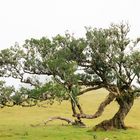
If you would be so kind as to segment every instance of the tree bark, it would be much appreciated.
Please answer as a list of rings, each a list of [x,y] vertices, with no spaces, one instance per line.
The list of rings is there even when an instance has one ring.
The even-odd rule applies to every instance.
[[[71,108],[74,116],[76,113],[77,115],[75,107],[76,106],[73,100],[71,98]]]
[[[117,129],[125,129],[127,128],[124,123],[124,120],[130,110],[133,105],[134,101],[134,99],[133,95],[126,94],[126,95],[121,96],[117,98],[116,99],[116,100],[119,105],[119,109],[115,115],[110,120],[106,120],[102,122],[95,126],[95,130],[100,129],[106,130]]]

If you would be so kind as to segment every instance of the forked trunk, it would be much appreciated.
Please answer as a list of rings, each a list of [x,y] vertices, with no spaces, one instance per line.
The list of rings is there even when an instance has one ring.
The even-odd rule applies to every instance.
[[[126,127],[124,123],[124,120],[130,110],[133,105],[134,101],[134,98],[132,94],[131,96],[127,94],[128,95],[122,96],[116,99],[117,103],[119,104],[119,108],[118,112],[114,115],[112,119],[108,120],[106,120],[95,126],[95,130],[100,129],[106,130],[115,129],[113,128],[118,129],[126,129]]]
[[[82,113],[83,113],[82,109],[79,103],[77,102],[73,102],[72,98],[71,100],[71,104],[73,115],[73,116],[77,115],[76,108],[76,104],[78,108],[81,114]],[[74,125],[80,126],[84,126],[86,125],[82,122],[81,118],[77,116],[77,120],[76,118],[74,123],[71,124]]]

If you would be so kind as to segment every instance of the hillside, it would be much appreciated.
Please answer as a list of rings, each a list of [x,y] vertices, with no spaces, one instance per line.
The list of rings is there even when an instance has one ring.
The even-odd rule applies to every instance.
[[[102,120],[109,119],[114,113],[117,109],[117,105],[115,102],[109,105],[106,109],[102,116],[100,118],[92,120],[82,120],[87,124],[87,128],[80,128],[69,126],[65,122],[57,120],[50,122],[45,126],[41,125],[42,126],[32,127],[31,124],[37,124],[42,122],[53,116],[61,116],[70,118],[71,114],[70,105],[68,101],[64,101],[61,105],[57,102],[55,102],[52,106],[46,104],[46,108],[40,107],[33,107],[29,108],[25,107],[20,107],[16,106],[12,108],[8,108],[6,107],[2,109],[0,109],[0,140],[18,140],[22,139],[33,140],[76,140],[80,138],[82,140],[94,140],[92,139],[102,140],[106,138],[110,138],[107,140],[120,140],[118,139],[125,140],[139,140],[140,138],[140,113],[139,109],[140,103],[140,99],[136,99],[133,107],[131,111],[128,115],[125,121],[126,125],[130,127],[129,129],[125,131],[124,130],[118,131],[104,132],[96,131],[98,132],[91,131],[93,126],[102,121]],[[107,94],[107,92],[106,91],[102,89],[95,92],[89,92],[79,97],[80,98],[80,102],[85,112],[91,114],[95,112],[100,102],[104,99]]]

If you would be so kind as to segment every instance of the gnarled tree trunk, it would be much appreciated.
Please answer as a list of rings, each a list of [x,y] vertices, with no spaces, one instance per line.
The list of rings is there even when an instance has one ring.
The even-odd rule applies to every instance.
[[[102,122],[95,126],[95,130],[99,129],[108,130],[116,128],[117,129],[126,129],[126,127],[124,123],[124,120],[130,110],[133,105],[134,101],[134,99],[133,95],[125,94],[127,95],[124,95],[120,97],[119,96],[116,100],[119,105],[119,109],[115,115],[110,120],[106,120]]]

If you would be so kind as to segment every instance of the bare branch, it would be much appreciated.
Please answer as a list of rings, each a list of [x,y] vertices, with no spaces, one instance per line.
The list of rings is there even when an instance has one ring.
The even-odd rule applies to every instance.
[[[40,123],[35,125],[31,124],[32,127],[40,126],[41,125],[45,125],[49,122],[55,120],[61,120],[67,122],[68,124],[82,126],[83,127],[84,126],[85,128],[85,124],[82,122],[80,121],[82,120],[73,120],[68,118],[57,116],[56,117],[52,117],[48,119],[49,120],[42,122],[44,123]]]
[[[95,87],[91,87],[84,90],[78,93],[78,96],[90,91],[95,90],[102,88],[102,86],[97,86]]]
[[[58,116],[54,117],[52,117],[48,119],[48,120],[44,122],[45,126],[48,122],[55,120],[58,120],[56,119],[65,121],[69,124],[72,124],[72,126],[75,122],[72,120],[71,119]]]
[[[105,107],[113,101],[116,96],[114,94],[110,93],[109,94],[105,100],[101,103],[98,109],[95,114],[91,115],[85,114],[76,114],[78,115],[74,117],[76,117],[89,119],[93,119],[101,116],[104,111]]]

